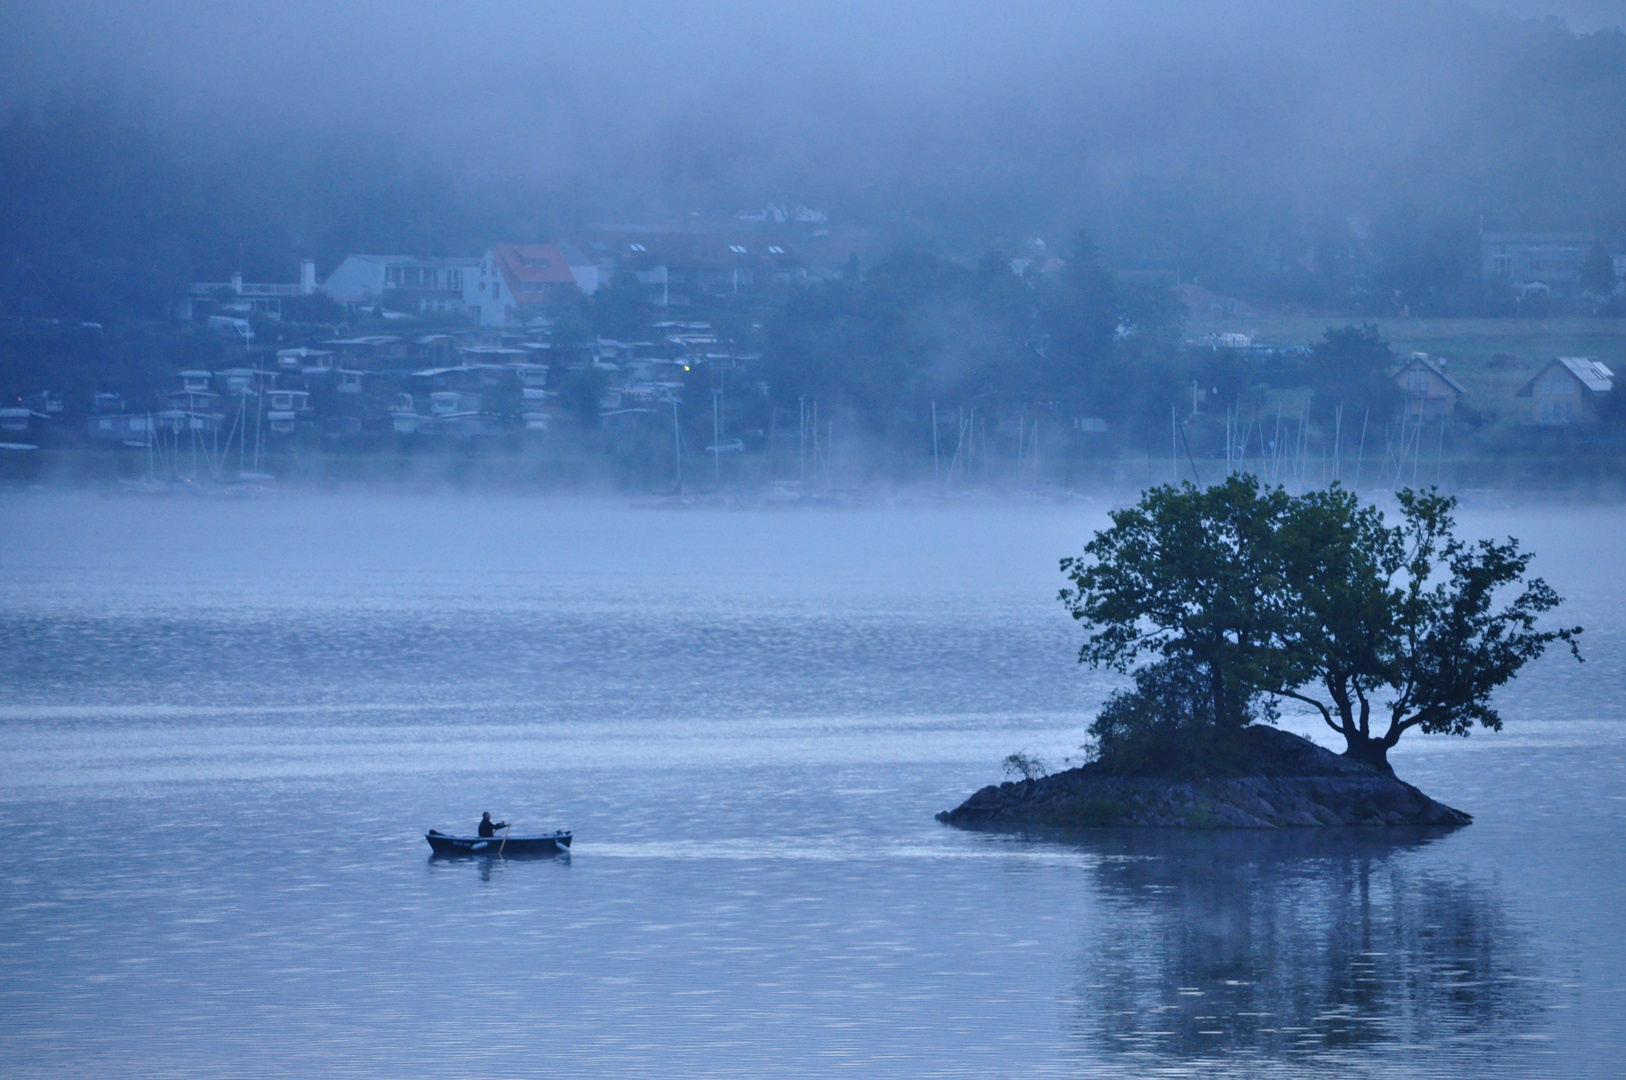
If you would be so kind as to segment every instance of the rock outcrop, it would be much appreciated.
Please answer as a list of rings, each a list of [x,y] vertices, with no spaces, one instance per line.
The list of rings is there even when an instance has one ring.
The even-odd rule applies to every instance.
[[[983,787],[955,809],[937,815],[939,821],[956,825],[1035,825],[1069,827],[1275,828],[1353,826],[1456,826],[1471,823],[1471,816],[1433,800],[1414,787],[1330,752],[1298,736],[1269,727],[1257,726],[1247,729],[1249,765],[1238,775],[1194,779],[1114,775],[1095,763],[1046,777]]]

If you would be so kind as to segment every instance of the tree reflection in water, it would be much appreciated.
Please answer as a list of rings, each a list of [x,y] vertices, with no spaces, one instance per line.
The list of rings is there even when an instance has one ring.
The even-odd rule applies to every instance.
[[[1455,874],[1422,852],[1442,834],[1316,830],[1264,833],[1105,832],[1080,842],[1098,857],[1091,870],[1104,909],[1086,930],[1075,1024],[1090,1071],[1136,1075],[1302,1075],[1306,1070],[1461,1076],[1475,1059],[1507,1067],[1507,1054],[1540,1038],[1547,995],[1525,937],[1508,923],[1494,885]]]

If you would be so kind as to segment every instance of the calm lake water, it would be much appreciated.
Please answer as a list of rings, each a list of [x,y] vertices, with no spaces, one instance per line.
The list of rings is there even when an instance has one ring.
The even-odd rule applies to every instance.
[[[1112,684],[1072,663],[1077,630],[1055,602],[1056,563],[1104,521],[1101,507],[1024,505],[783,513],[648,511],[612,503],[432,498],[147,503],[16,493],[0,496],[0,921],[0,1056],[6,1076],[700,1077],[1617,1076],[1626,1053],[1626,513],[1610,509],[1464,513],[1467,530],[1521,535],[1584,626],[1587,663],[1547,658],[1501,696],[1509,728],[1464,740],[1409,738],[1393,757],[1400,775],[1478,819],[1450,835],[1169,835],[1104,831],[1063,841],[954,831],[931,818],[998,774],[1001,756],[1023,748],[1059,764]],[[431,860],[423,830],[470,830],[485,808],[527,830],[574,827],[578,846],[568,859]]]

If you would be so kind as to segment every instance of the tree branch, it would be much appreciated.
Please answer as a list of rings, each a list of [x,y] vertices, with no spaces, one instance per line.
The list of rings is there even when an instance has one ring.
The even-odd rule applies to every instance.
[[[1323,703],[1311,697],[1289,690],[1277,690],[1272,692],[1277,696],[1294,699],[1310,704],[1319,711],[1324,721],[1332,730],[1341,734],[1347,734],[1342,727],[1333,722],[1330,711]]]

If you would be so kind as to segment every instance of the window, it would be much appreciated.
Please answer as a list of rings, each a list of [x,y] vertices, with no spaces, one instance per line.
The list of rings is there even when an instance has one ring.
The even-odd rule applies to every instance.
[[[454,291],[461,291],[463,288],[463,278],[462,271],[458,269],[447,270],[446,281],[446,289]]]
[[[729,250],[734,253],[743,255],[747,253],[747,249],[745,247],[737,245],[729,245]]]
[[[768,249],[770,253],[781,255],[785,253],[783,248],[778,246],[770,246]]]
[[[647,251],[647,249],[644,245],[636,243],[629,244],[629,249],[634,252],[643,253]]]

